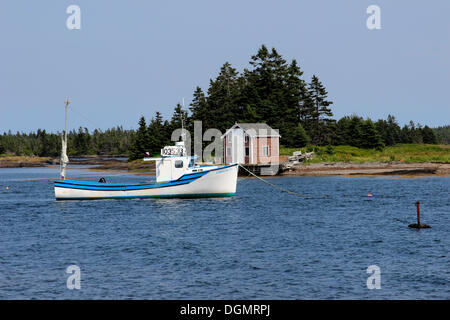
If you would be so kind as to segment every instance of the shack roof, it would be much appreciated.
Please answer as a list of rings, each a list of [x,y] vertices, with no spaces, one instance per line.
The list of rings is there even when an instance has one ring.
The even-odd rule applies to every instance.
[[[239,128],[243,129],[245,133],[252,137],[281,137],[277,129],[273,129],[268,125],[265,123],[236,123],[221,136],[221,138],[223,138],[227,135],[233,130]]]

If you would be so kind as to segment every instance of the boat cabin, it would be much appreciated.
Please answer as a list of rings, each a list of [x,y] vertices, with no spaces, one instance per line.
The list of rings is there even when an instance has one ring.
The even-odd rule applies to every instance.
[[[217,166],[213,166],[201,167],[195,164],[195,156],[188,156],[184,142],[180,141],[175,143],[175,146],[167,146],[161,149],[161,157],[145,157],[143,161],[156,161],[156,183],[177,180],[185,174],[205,171],[217,168]]]

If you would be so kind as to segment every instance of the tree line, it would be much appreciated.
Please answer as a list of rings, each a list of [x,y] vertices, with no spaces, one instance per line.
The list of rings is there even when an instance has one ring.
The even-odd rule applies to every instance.
[[[156,112],[155,116],[148,122],[141,116],[138,130],[123,130],[120,126],[103,132],[95,129],[91,134],[85,127],[68,133],[68,155],[108,154],[113,155],[128,155],[130,159],[138,159],[144,157],[148,151],[151,155],[157,155],[163,146],[169,144],[172,132],[181,126],[181,118],[184,119],[185,128],[193,132],[193,121],[202,121],[202,128],[215,128],[224,132],[237,122],[265,122],[274,129],[279,129],[281,137],[280,144],[286,147],[302,147],[308,145],[350,145],[362,148],[380,148],[400,143],[449,143],[449,126],[434,129],[411,122],[401,128],[393,115],[389,115],[386,120],[382,119],[375,121],[364,119],[356,115],[346,116],[338,120],[334,119],[331,107],[334,103],[328,99],[328,92],[318,77],[314,75],[308,80],[303,79],[303,72],[295,59],[289,62],[280,55],[275,48],[269,49],[263,44],[256,54],[250,58],[249,67],[239,72],[228,62],[224,63],[216,78],[210,80],[209,86],[206,91],[199,87],[194,90],[192,102],[185,111],[179,103],[175,106],[171,120],[164,120],[160,112]],[[43,129],[37,132],[26,134],[18,133],[14,135],[10,133],[0,136],[0,153],[30,154],[45,156],[57,156],[60,152],[61,140],[59,134],[47,133]]]
[[[445,125],[447,126],[440,126],[436,128],[433,129],[436,134],[439,143],[446,144],[450,144],[450,125]]]
[[[135,130],[125,130],[119,126],[103,131],[96,129],[91,133],[87,128],[80,128],[77,130],[72,130],[68,132],[68,154],[71,156],[94,155],[127,155],[128,151],[134,140],[135,134]],[[18,132],[14,134],[10,131],[0,135],[0,154],[11,154],[18,155],[58,157],[61,153],[61,132],[50,133],[45,130],[38,129],[37,132],[25,133]]]
[[[203,128],[217,128],[223,133],[236,122],[265,122],[274,129],[279,129],[281,137],[280,144],[286,147],[302,147],[308,145],[349,145],[365,148],[380,148],[400,143],[438,143],[436,134],[430,127],[417,124],[412,121],[401,128],[393,115],[389,115],[386,120],[382,119],[375,122],[370,119],[364,119],[356,115],[348,116],[335,120],[330,106],[334,103],[327,98],[328,94],[325,87],[317,76],[313,75],[308,82],[302,78],[303,72],[295,59],[288,63],[273,47],[270,51],[264,44],[249,61],[250,67],[245,69],[240,73],[228,62],[224,63],[215,79],[211,79],[207,90],[197,87],[194,92],[192,102],[189,107],[189,114],[177,105],[171,121],[163,122],[158,111],[156,117],[152,119],[150,125],[146,126],[145,119],[140,118],[139,127],[130,157],[136,159],[143,157],[147,151],[152,154],[158,154],[160,147],[168,143],[174,122],[179,121],[182,112],[185,119],[185,126],[192,131],[194,121],[202,121]],[[163,138],[151,141],[151,136]]]

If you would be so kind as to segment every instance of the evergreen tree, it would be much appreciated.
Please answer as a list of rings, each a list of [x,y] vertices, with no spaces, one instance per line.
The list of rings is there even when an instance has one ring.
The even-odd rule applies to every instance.
[[[392,141],[390,141],[391,143],[396,144],[400,142],[401,138],[401,129],[393,115],[388,115],[387,119],[387,123],[390,137],[391,137]]]
[[[4,154],[6,151],[5,142],[4,139],[5,141],[4,137],[7,135],[5,134],[1,135],[0,136],[0,154]]]
[[[208,110],[205,128],[216,128],[223,131],[229,128],[237,121],[239,116],[242,112],[239,108],[239,101],[241,92],[240,87],[240,83],[237,71],[227,62],[222,67],[218,76],[215,80],[211,80],[210,83],[207,100]]]
[[[333,137],[332,145],[344,145],[348,144],[349,139],[347,136],[347,129],[350,117],[343,117],[336,122],[335,130],[335,134]]]
[[[375,123],[376,128],[379,133],[382,140],[385,145],[390,146],[395,144],[395,140],[391,133],[390,129],[389,131],[389,126],[386,120],[380,119]]]
[[[186,110],[183,110],[182,106],[178,103],[174,109],[174,110],[170,123],[171,128],[171,132],[174,130],[183,128],[182,127],[182,122],[183,120],[183,125],[185,129],[188,129],[190,125],[190,119]]]
[[[423,143],[422,130],[421,131],[422,128],[420,124],[417,124],[417,125],[411,120],[408,127],[409,127],[408,134],[409,132],[409,139],[410,143],[420,144]]]
[[[438,143],[445,144],[450,144],[450,125],[446,125],[448,126],[441,126],[433,129],[433,130],[437,137]]]
[[[321,145],[328,142],[329,134],[327,124],[334,121],[331,117],[334,115],[329,107],[333,102],[326,100],[328,94],[325,88],[319,80],[317,76],[314,75],[311,80],[308,86],[308,97],[305,106],[309,113],[309,123],[307,123],[308,132],[313,144]]]
[[[286,62],[277,52],[273,47],[271,53],[266,46],[262,45],[257,54],[252,56],[249,64],[254,68],[251,70],[244,70],[244,76],[246,80],[246,87],[244,101],[252,108],[256,111],[260,119],[275,127],[276,118],[283,107],[278,100],[282,95],[281,91],[283,84],[283,75],[286,70]]]
[[[137,132],[133,143],[131,148],[130,149],[129,159],[132,160],[140,159],[146,156],[146,152],[150,152],[149,149],[149,134],[148,130],[144,116],[141,116],[140,120],[139,121],[139,128]]]
[[[283,94],[286,105],[284,109],[284,114],[280,114],[281,121],[279,129],[282,136],[288,141],[291,137],[295,140],[294,141],[299,139],[299,135],[307,139],[309,144],[309,139],[304,128],[301,124],[302,116],[302,110],[303,102],[308,95],[305,81],[301,77],[303,73],[298,65],[296,60],[294,59],[288,67],[285,79],[285,89]],[[290,129],[294,126],[294,130]]]
[[[387,120],[379,119],[375,124],[384,144],[388,146],[391,146],[396,144],[402,142],[402,133],[400,128],[396,121],[394,116],[388,115]]]
[[[316,120],[315,122],[316,110],[315,105],[308,91],[306,91],[304,97],[300,102],[299,111],[299,119],[301,124],[309,134],[310,133],[312,132],[314,128],[314,123],[318,122]]]
[[[368,149],[379,149],[383,147],[384,146],[382,142],[381,138],[372,120],[368,119],[364,121],[363,121],[361,129],[361,141],[359,147],[365,148]]]
[[[50,147],[49,142],[47,138],[47,134],[45,130],[45,129],[41,131],[39,128],[37,132],[37,137],[40,143],[40,147],[38,153],[38,155],[42,157],[43,156],[49,155],[50,151]]]
[[[304,147],[309,144],[310,140],[310,139],[303,127],[299,124],[294,129],[293,127],[292,134],[289,138],[291,139],[287,141],[286,146],[287,147]]]
[[[77,134],[73,133],[72,134],[72,139],[68,139],[68,145],[69,151],[71,148],[72,154],[81,156],[82,155],[88,155],[92,153],[91,144],[91,137],[87,128],[85,128],[79,127]]]
[[[256,55],[252,56],[250,63],[252,70],[245,69],[243,76],[245,80],[242,97],[243,114],[247,122],[266,122],[272,127],[280,130],[282,144],[288,144],[292,139],[292,128],[296,128],[300,119],[300,110],[306,91],[304,82],[301,78],[303,73],[294,59],[289,65],[274,48],[270,51],[263,44]]]
[[[345,144],[347,144],[353,146],[358,147],[362,145],[362,133],[363,119],[355,115],[353,115],[350,119],[349,117],[348,125],[346,129],[346,134],[347,140]]]
[[[412,137],[410,128],[406,125],[404,125],[401,130],[401,143],[409,144],[412,143]]]
[[[433,130],[426,125],[422,128],[421,133],[423,139],[423,143],[428,144],[437,144],[438,142],[437,136],[436,135]]]
[[[203,91],[200,87],[197,87],[194,92],[192,101],[189,108],[192,114],[191,121],[202,121],[202,125],[207,128],[212,128],[210,120],[208,117],[209,115],[209,110],[207,102],[205,95]]]
[[[148,127],[148,152],[152,155],[159,155],[162,147],[166,144],[165,140],[167,136],[166,132],[166,128],[164,128],[162,116],[160,112],[156,112],[155,118],[152,119]]]

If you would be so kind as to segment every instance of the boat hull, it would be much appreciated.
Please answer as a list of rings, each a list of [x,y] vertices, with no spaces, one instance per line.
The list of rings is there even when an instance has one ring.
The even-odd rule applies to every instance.
[[[106,183],[99,183],[75,180],[60,180],[54,182],[55,200],[84,200],[107,199],[146,198],[190,198],[213,197],[229,197],[234,195],[236,191],[237,178],[238,168],[237,164],[227,165],[216,169],[184,175],[176,180],[168,182],[156,184],[128,184]]]

